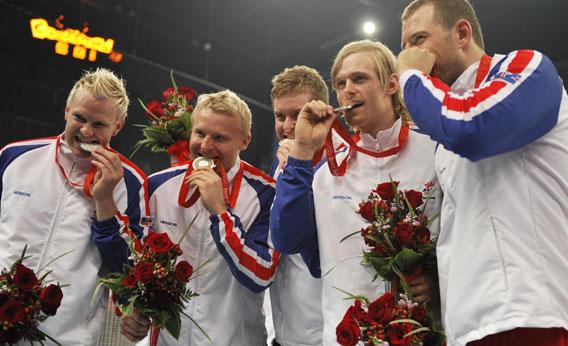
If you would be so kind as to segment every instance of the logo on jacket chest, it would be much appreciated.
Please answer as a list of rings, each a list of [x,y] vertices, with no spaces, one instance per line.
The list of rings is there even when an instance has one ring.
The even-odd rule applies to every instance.
[[[167,225],[165,226],[177,227],[177,223],[165,220],[160,220],[160,224]]]
[[[13,194],[16,196],[21,197],[25,197],[29,198],[33,195],[31,193],[23,191],[19,191],[15,190],[14,192],[13,190]]]

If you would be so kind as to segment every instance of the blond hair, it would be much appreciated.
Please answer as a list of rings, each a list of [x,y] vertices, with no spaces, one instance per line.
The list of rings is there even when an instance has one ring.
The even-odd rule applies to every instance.
[[[391,75],[396,74],[397,72],[396,58],[390,49],[380,42],[367,40],[361,40],[346,44],[338,53],[333,63],[331,73],[333,90],[336,90],[336,79],[339,72],[342,67],[344,61],[349,55],[361,52],[367,53],[371,57],[374,64],[375,72],[383,88],[387,86]],[[394,115],[398,118],[405,116],[407,111],[402,98],[402,93],[400,87],[392,97]]]
[[[419,9],[427,5],[432,5],[434,9],[433,18],[436,24],[438,24],[448,30],[451,29],[456,22],[461,19],[465,19],[471,24],[473,38],[476,44],[484,51],[484,41],[481,26],[473,6],[466,0],[415,0],[406,7],[401,17],[402,22],[405,21]]]
[[[123,121],[126,119],[129,102],[128,96],[126,92],[124,80],[118,77],[110,70],[103,68],[98,68],[93,71],[85,71],[81,78],[75,83],[69,94],[65,105],[69,108],[76,94],[80,90],[87,90],[91,92],[96,99],[110,99],[112,102],[117,114],[119,120]]]
[[[329,91],[325,82],[319,73],[315,69],[302,65],[294,65],[296,66],[286,68],[281,72],[273,77],[271,81],[272,84],[271,95],[272,100],[284,96],[296,95],[296,94],[304,92],[309,94],[313,100],[320,100],[326,103],[329,103]]]
[[[207,94],[201,94],[198,98],[196,106],[192,114],[192,121],[196,114],[197,114],[204,109],[209,109],[217,113],[224,113],[237,118],[240,120],[243,133],[245,137],[250,135],[252,123],[252,117],[251,112],[247,104],[233,92],[229,90]]]

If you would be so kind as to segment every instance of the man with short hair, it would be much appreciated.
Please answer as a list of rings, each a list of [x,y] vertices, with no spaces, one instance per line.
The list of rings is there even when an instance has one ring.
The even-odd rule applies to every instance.
[[[485,55],[480,25],[473,8],[467,0],[419,0],[411,3],[402,14],[402,50],[398,60],[405,100],[410,114],[420,130],[441,144],[436,153],[437,173],[444,195],[441,217],[441,229],[437,249],[441,296],[445,327],[449,345],[568,345],[568,256],[566,252],[568,245],[568,155],[568,97],[553,63],[541,53],[533,50],[514,51],[506,55]]]
[[[366,247],[362,237],[344,237],[361,229],[365,222],[357,213],[359,203],[380,183],[389,181],[390,177],[400,182],[399,188],[421,190],[426,181],[436,181],[433,160],[435,144],[423,135],[409,131],[409,125],[404,119],[405,109],[402,103],[396,71],[396,59],[390,50],[381,43],[364,40],[349,43],[339,51],[332,68],[332,83],[340,106],[347,106],[362,102],[363,106],[344,112],[347,122],[360,131],[350,143],[337,147],[334,154],[338,167],[332,167],[329,159],[314,168],[312,162],[313,155],[322,147],[334,121],[338,116],[326,102],[314,100],[304,105],[297,118],[295,132],[287,162],[277,179],[276,194],[270,218],[272,237],[276,248],[286,255],[300,253],[312,275],[322,279],[323,345],[336,345],[336,328],[351,303],[339,289],[358,295],[364,295],[373,300],[386,291],[382,280],[373,280],[376,273],[372,267],[361,265],[361,256]],[[431,298],[433,293],[426,279],[422,277],[412,283],[414,298],[421,303]],[[434,209],[440,202],[439,194],[430,206]]]
[[[179,240],[189,226],[190,228],[180,245],[183,252],[182,258],[196,268],[203,266],[188,284],[193,292],[200,294],[186,305],[185,313],[193,318],[211,339],[213,345],[226,346],[266,345],[266,333],[262,311],[263,291],[272,283],[279,259],[280,254],[272,248],[268,233],[268,222],[270,207],[274,197],[274,179],[239,158],[239,153],[249,145],[251,136],[251,113],[247,104],[234,93],[227,90],[222,92],[200,95],[192,115],[192,126],[189,148],[194,161],[158,172],[149,177],[150,206],[156,232],[167,232],[173,241]],[[177,341],[166,332],[160,332],[159,345],[210,345],[209,340],[191,320],[182,316],[181,333]],[[135,313],[132,317],[124,316],[120,327],[123,334],[133,342],[142,339],[148,332],[149,320]],[[193,163],[201,162],[204,166]]]
[[[117,135],[124,125],[129,102],[123,81],[108,69],[87,72],[75,84],[68,97],[65,112],[66,125],[63,134],[56,137],[21,141],[9,144],[0,150],[0,267],[6,268],[19,258],[23,248],[27,245],[26,255],[31,257],[24,263],[36,271],[47,264],[52,271],[48,278],[69,286],[63,288],[63,299],[57,315],[38,325],[40,329],[64,345],[96,345],[103,320],[106,302],[102,294],[94,305],[91,301],[101,272],[121,270],[128,257],[127,241],[132,237],[141,237],[144,230],[141,222],[148,216],[147,196],[145,192],[146,177],[140,169],[109,147],[110,139]],[[54,262],[49,261],[70,250],[73,251]]]
[[[273,284],[269,289],[276,342],[284,346],[314,346],[321,345],[323,323],[321,301],[321,279],[311,276],[309,270],[299,254],[281,257],[278,271]],[[315,69],[305,66],[294,66],[283,70],[272,78],[271,96],[275,121],[275,133],[280,141],[276,157],[271,168],[270,175],[276,178],[281,171],[282,165],[286,162],[295,131],[295,126],[298,114],[306,103],[313,100],[320,100],[329,104],[329,92],[326,84],[321,76]],[[318,163],[320,156],[312,160],[313,164]]]

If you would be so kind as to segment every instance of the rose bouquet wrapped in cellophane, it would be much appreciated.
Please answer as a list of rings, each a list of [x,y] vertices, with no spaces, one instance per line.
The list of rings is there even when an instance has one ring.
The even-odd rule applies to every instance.
[[[99,280],[99,284],[109,288],[118,299],[118,314],[132,315],[135,309],[142,315],[152,319],[152,328],[150,338],[151,345],[156,345],[160,329],[165,328],[175,339],[179,337],[181,325],[180,314],[185,315],[207,336],[198,324],[188,315],[184,312],[185,304],[199,295],[188,287],[188,282],[195,276],[193,268],[186,260],[177,260],[183,253],[178,243],[174,244],[170,239],[167,233],[158,233],[150,231],[142,242],[136,239],[130,243],[131,259],[131,264],[125,264],[123,273],[112,273]]]
[[[49,263],[36,273],[22,263],[30,256],[25,256],[27,246],[25,246],[20,257],[9,269],[3,268],[0,274],[0,345],[9,344],[14,344],[22,340],[33,342],[38,342],[43,345],[43,341],[49,340],[59,345],[57,341],[39,329],[40,323],[44,321],[49,317],[55,315],[61,303],[63,295],[60,285],[51,283],[46,278],[52,271],[47,271],[42,275],[37,277]]]

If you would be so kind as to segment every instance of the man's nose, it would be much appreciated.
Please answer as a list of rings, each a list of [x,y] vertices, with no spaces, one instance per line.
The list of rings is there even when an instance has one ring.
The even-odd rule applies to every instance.
[[[80,129],[80,132],[83,137],[89,137],[93,135],[94,133],[93,129],[92,128],[89,124],[83,124]]]
[[[286,117],[284,124],[284,130],[288,136],[288,134],[293,134],[295,129],[296,120],[290,117]]]

